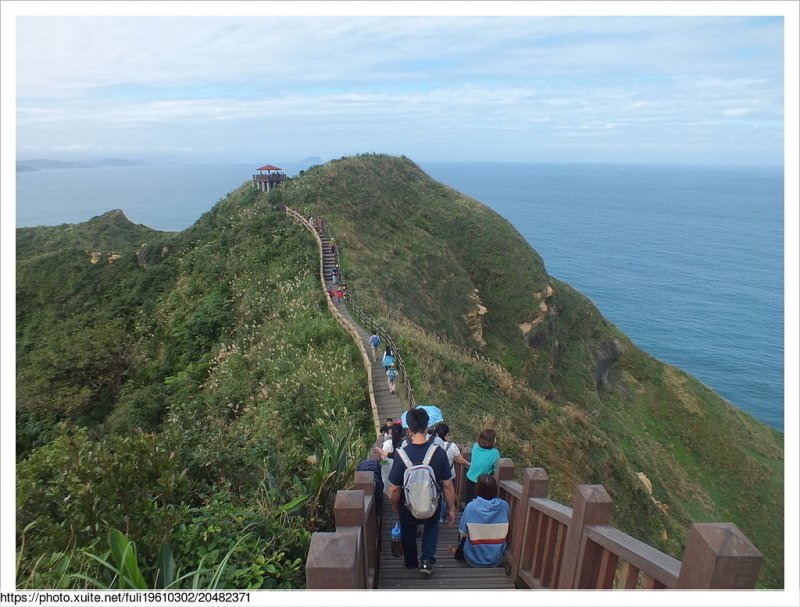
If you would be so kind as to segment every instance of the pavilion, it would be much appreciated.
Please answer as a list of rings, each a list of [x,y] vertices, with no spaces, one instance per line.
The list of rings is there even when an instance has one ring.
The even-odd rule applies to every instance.
[[[255,169],[259,172],[256,176],[254,173],[252,181],[253,186],[263,191],[267,192],[274,188],[287,179],[287,175],[280,168],[270,164]]]

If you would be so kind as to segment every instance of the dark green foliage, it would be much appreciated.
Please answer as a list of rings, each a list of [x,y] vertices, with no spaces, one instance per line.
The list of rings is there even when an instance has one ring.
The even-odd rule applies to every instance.
[[[319,284],[316,247],[309,233],[269,205],[264,195],[246,187],[228,196],[183,234],[164,234],[133,225],[113,213],[76,226],[21,230],[18,234],[17,336],[18,354],[17,517],[20,566],[17,579],[23,587],[110,585],[108,564],[121,568],[114,556],[99,549],[112,527],[136,544],[136,562],[147,585],[152,585],[165,541],[184,571],[200,567],[216,573],[220,588],[298,588],[304,584],[303,564],[311,529],[331,526],[330,495],[352,479],[338,474],[321,486],[311,461],[320,441],[315,426],[324,423],[337,445],[347,440],[346,471],[365,450],[371,426],[364,374],[353,342],[327,313]],[[100,248],[103,255],[93,263],[90,253]],[[197,583],[211,583],[202,574]]]

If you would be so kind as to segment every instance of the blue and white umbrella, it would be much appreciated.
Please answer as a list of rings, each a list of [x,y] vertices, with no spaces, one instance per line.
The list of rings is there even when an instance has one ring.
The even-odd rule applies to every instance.
[[[444,417],[439,407],[431,405],[417,405],[416,408],[425,410],[429,416],[429,426],[433,426],[438,423],[444,421]],[[408,427],[406,420],[407,411],[401,415],[401,423],[404,429]]]

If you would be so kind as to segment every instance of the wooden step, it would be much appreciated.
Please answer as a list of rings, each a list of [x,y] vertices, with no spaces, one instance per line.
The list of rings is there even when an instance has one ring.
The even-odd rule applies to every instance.
[[[514,589],[514,584],[503,567],[491,568],[473,568],[468,566],[465,561],[458,561],[453,557],[458,541],[458,524],[461,518],[459,513],[454,524],[440,523],[435,563],[432,576],[423,576],[417,571],[404,569],[402,557],[392,557],[391,551],[390,531],[397,519],[397,515],[391,511],[389,499],[384,495],[381,550],[379,556],[378,589]],[[417,538],[417,545],[421,548],[421,538]]]

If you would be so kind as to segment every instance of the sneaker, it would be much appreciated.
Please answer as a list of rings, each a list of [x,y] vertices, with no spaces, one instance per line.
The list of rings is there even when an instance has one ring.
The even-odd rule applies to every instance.
[[[430,577],[433,572],[433,564],[426,560],[422,560],[419,568],[419,572],[421,575]]]

